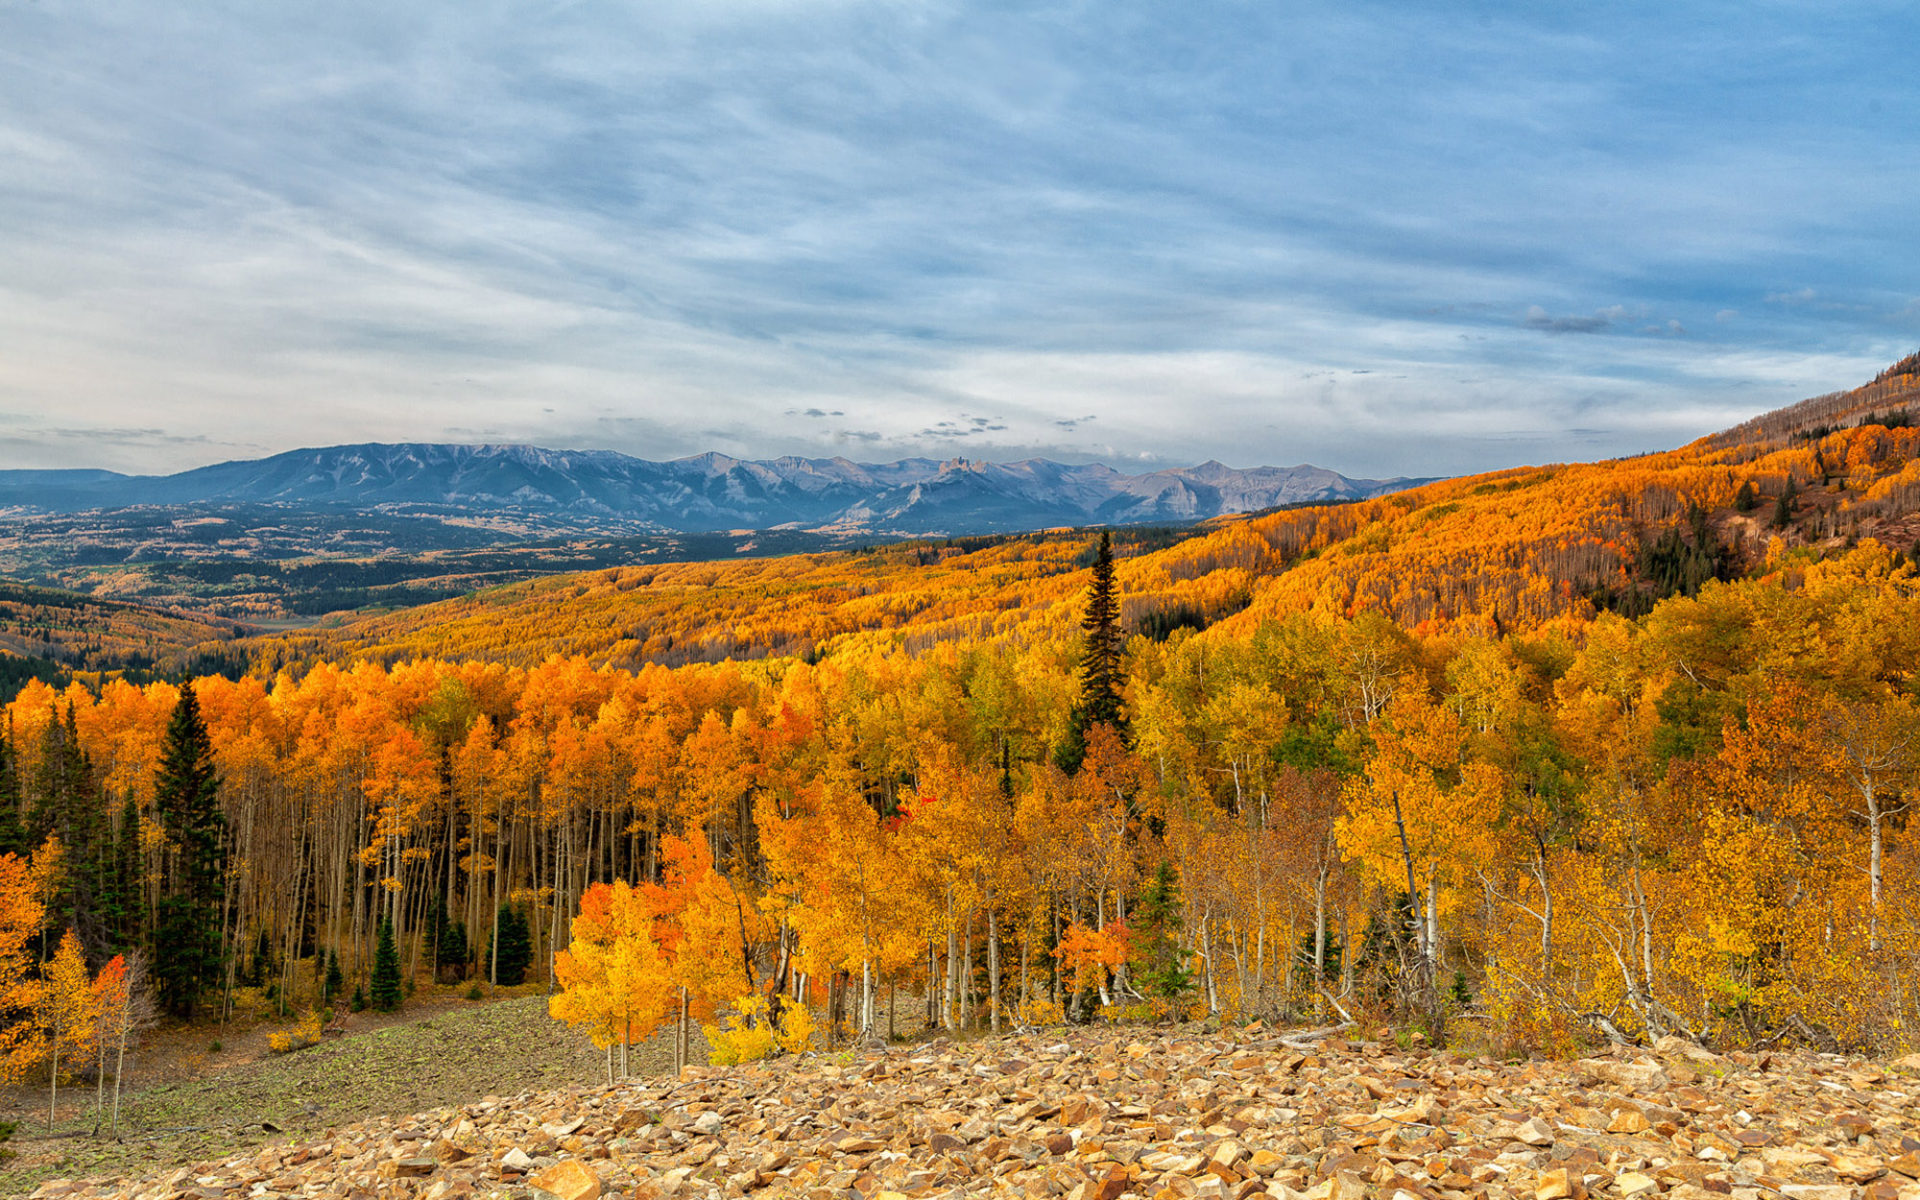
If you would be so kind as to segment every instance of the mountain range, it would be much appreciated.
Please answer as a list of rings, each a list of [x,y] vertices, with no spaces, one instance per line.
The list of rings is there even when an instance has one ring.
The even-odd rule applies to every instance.
[[[0,506],[34,512],[65,513],[150,506],[258,504],[511,519],[597,532],[697,533],[744,529],[803,529],[830,532],[918,535],[1002,532],[1068,525],[1188,522],[1300,503],[1366,499],[1426,481],[1353,479],[1316,466],[1232,468],[1214,462],[1129,476],[1100,464],[1066,465],[1040,459],[1011,463],[913,458],[878,464],[793,457],[754,462],[711,453],[659,463],[608,451],[557,451],[522,445],[362,444],[297,450],[261,459],[228,462],[163,476],[130,476],[102,470],[0,470]]]

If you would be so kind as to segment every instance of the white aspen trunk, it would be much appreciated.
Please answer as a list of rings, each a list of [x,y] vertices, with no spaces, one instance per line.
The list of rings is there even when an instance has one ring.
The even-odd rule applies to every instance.
[[[124,1013],[120,1026],[120,1033],[116,1065],[112,1114],[110,1129],[117,1132],[117,1125],[126,1048],[131,1021],[130,1014]]]
[[[60,1063],[60,1039],[61,1033],[60,1024],[56,1016],[50,1032],[51,1050],[49,1120],[48,1127],[49,1133],[53,1132],[57,1100],[57,1086]]]
[[[988,913],[988,945],[989,1007],[991,1029],[996,1034],[1001,1031],[1001,1011],[1000,946],[996,910],[990,906]]]

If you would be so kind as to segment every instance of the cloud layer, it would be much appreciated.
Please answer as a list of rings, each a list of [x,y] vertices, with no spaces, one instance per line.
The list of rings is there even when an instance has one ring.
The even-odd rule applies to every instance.
[[[1885,56],[1915,38],[1905,6],[1513,5],[969,4],[760,0],[631,6],[522,3],[286,6],[0,3],[0,466],[104,466],[153,472],[306,445],[367,440],[521,441],[667,457],[686,453],[1097,458],[1120,463],[1314,461],[1355,475],[1432,474],[1665,447],[1781,403],[1859,381],[1919,343],[1920,87]]]

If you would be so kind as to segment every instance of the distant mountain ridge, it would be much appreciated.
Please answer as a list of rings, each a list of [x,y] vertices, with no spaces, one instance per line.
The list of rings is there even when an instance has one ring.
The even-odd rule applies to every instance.
[[[1367,499],[1426,481],[1353,479],[1312,465],[1232,469],[1217,462],[1128,476],[1101,464],[1065,465],[1038,458],[1012,463],[912,458],[881,464],[789,457],[757,462],[711,453],[659,463],[609,451],[556,451],[531,446],[410,443],[347,445],[297,450],[261,459],[227,462],[164,476],[129,476],[101,470],[0,470],[0,506],[50,512],[204,504],[267,504],[557,520],[579,529],[692,533],[744,529],[794,528],[915,535],[1003,532],[1065,525],[1195,521],[1293,504]]]

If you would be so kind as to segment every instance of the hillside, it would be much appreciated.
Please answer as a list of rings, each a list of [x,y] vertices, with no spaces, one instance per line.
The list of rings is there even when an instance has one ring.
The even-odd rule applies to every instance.
[[[1821,425],[1801,427],[1802,417],[1778,414],[1749,423],[1755,441],[1723,433],[1665,453],[1594,463],[1521,468],[1429,484],[1373,499],[1215,520],[1174,541],[1122,535],[1120,576],[1129,627],[1149,632],[1221,622],[1242,633],[1263,619],[1318,607],[1338,614],[1377,611],[1408,627],[1468,620],[1518,627],[1589,618],[1606,608],[1638,614],[1660,597],[1765,567],[1771,555],[1799,546],[1836,548],[1872,536],[1905,550],[1920,530],[1920,430],[1905,424],[1905,406],[1920,388],[1910,360],[1862,388],[1782,411],[1814,413]],[[1066,629],[1086,584],[1088,535],[1060,533],[989,542],[968,541],[744,562],[619,568],[540,580],[347,624],[337,631],[259,646],[268,664],[312,657],[393,659],[423,654],[530,664],[556,652],[621,666],[827,653],[859,646],[920,648],[954,639],[1048,636]],[[1830,429],[1832,420],[1875,416],[1879,421]]]
[[[82,670],[151,668],[185,647],[223,642],[238,636],[241,628],[234,622],[185,609],[165,609],[122,603],[68,592],[0,582],[0,651],[18,660],[29,660]]]
[[[1582,1200],[1588,1196],[1658,1199],[1910,1200],[1920,1189],[1911,1070],[1833,1056],[1778,1053],[1721,1057],[1671,1039],[1656,1057],[1508,1063],[1371,1043],[1300,1041],[1255,1027],[1227,1036],[1158,1030],[1046,1031],[1030,1036],[805,1058],[743,1069],[690,1069],[679,1079],[508,1096],[344,1126],[325,1135],[131,1181],[44,1184],[35,1198],[252,1194],[556,1195],[571,1200],[601,1197],[1025,1195],[1091,1200],[1276,1197],[1280,1200],[1466,1200],[1470,1197]]]

